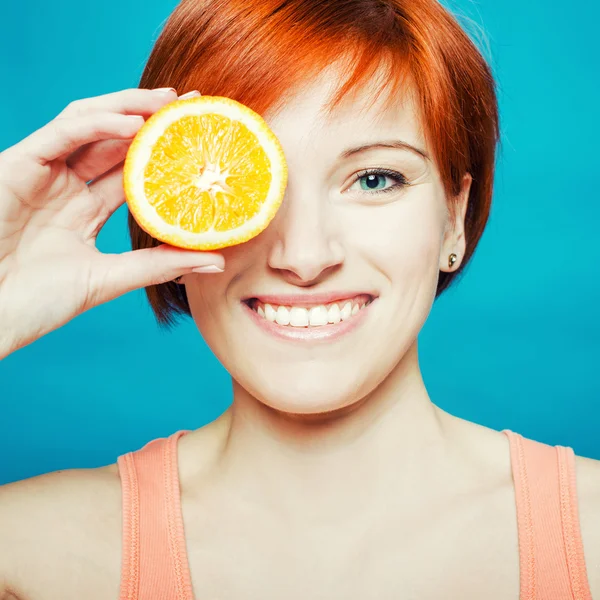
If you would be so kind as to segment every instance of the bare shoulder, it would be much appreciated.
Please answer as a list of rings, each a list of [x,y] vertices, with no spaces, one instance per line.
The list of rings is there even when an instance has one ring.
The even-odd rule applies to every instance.
[[[576,455],[576,471],[579,513],[587,572],[593,598],[600,598],[600,461]]]
[[[98,468],[57,471],[0,487],[0,583],[17,598],[32,600],[49,600],[82,597],[91,598],[117,598],[120,579],[121,541],[121,488],[117,465]]]

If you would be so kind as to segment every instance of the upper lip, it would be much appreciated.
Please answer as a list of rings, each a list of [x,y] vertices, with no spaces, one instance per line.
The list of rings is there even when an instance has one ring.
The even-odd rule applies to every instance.
[[[372,299],[376,298],[376,294],[363,291],[349,292],[325,292],[309,294],[259,294],[247,297],[242,300],[249,303],[252,300],[258,300],[264,304],[268,304],[282,306],[295,306],[300,307],[324,305],[344,300],[349,300],[358,296],[363,295],[369,296]]]

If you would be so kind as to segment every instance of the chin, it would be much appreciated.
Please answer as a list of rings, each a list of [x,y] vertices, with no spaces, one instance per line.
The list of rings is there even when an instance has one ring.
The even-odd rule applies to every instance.
[[[260,372],[260,376],[253,375],[236,379],[240,385],[246,389],[248,393],[264,405],[276,411],[292,415],[315,415],[340,411],[342,412],[358,402],[370,391],[366,383],[350,377],[347,369],[342,373],[337,373],[323,366],[312,373],[309,367],[301,372],[296,369],[286,371],[280,367],[277,371],[264,369]]]

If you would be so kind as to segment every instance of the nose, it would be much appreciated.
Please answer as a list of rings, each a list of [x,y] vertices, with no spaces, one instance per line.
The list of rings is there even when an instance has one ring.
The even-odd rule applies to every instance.
[[[292,195],[289,184],[281,207],[272,223],[275,235],[268,259],[268,266],[278,271],[289,282],[295,285],[306,286],[315,285],[340,268],[344,260],[343,247],[336,233],[333,224],[332,208],[317,194]]]

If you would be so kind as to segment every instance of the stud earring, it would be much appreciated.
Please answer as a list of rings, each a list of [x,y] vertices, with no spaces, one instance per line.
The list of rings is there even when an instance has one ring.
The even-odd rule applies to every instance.
[[[449,268],[452,268],[457,259],[457,255],[455,253],[451,253],[449,256],[449,259],[448,264]]]

